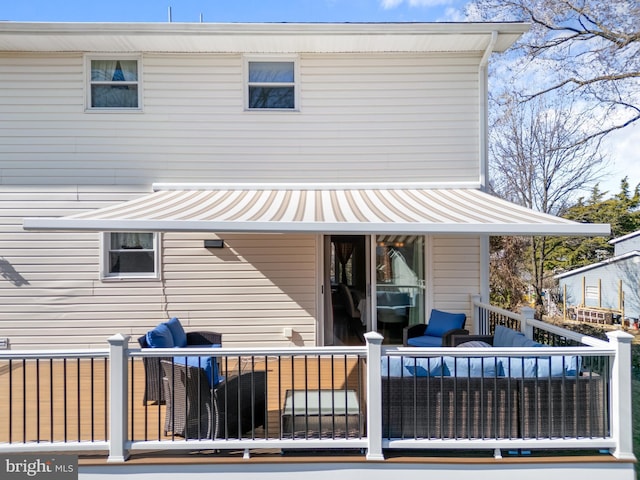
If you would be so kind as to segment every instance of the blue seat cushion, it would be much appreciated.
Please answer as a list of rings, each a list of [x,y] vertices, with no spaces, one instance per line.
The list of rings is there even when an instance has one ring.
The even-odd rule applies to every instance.
[[[561,377],[559,376],[574,377],[580,374],[581,367],[581,358],[577,356],[553,356],[551,357],[542,357],[538,358],[537,369],[537,373],[538,377]]]
[[[173,361],[177,364],[185,365],[193,367],[197,367],[203,369],[207,377],[210,386],[214,387],[224,380],[224,377],[219,375],[218,367],[218,363],[215,357],[203,356],[175,356]],[[220,348],[221,344],[212,344],[211,348]]]
[[[177,317],[174,317],[165,323],[171,332],[173,338],[174,346],[179,347],[187,347],[187,336],[185,331],[181,323]]]
[[[442,346],[442,337],[438,336],[437,337],[426,335],[414,337],[408,339],[407,342],[408,346],[419,347],[438,347]]]
[[[383,377],[411,377],[434,376],[447,376],[448,372],[440,357],[428,358],[388,356],[381,357],[381,373]]]
[[[444,357],[444,363],[451,376],[462,378],[478,377],[491,378],[496,378],[502,375],[503,370],[500,360],[493,357],[478,357],[474,358],[458,357]]]
[[[502,365],[502,375],[507,377],[516,378],[529,378],[536,377],[537,373],[537,366],[538,362],[536,357],[500,357],[499,359]]]
[[[157,326],[153,329],[147,332],[146,337],[147,344],[152,348],[171,348],[175,347],[175,345],[171,331],[167,325],[163,323]]]
[[[454,329],[462,329],[466,320],[466,315],[463,313],[452,313],[441,311],[436,309],[432,309],[429,322],[424,335],[436,337],[441,337],[448,331]]]

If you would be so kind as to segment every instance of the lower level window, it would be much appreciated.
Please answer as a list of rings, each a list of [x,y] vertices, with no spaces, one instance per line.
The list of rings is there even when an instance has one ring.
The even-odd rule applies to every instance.
[[[105,260],[104,277],[108,278],[121,277],[134,277],[157,278],[158,274],[158,259],[157,234],[151,233],[123,232],[111,232],[105,234]]]

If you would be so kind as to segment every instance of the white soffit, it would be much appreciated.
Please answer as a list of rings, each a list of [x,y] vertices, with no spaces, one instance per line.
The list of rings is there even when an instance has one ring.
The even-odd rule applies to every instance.
[[[212,23],[28,23],[0,22],[0,51],[48,52],[158,52],[193,53],[281,53],[304,52],[316,53],[372,52],[483,52],[490,44],[492,31],[499,35],[494,50],[500,52],[509,48],[530,26],[523,23],[277,23],[234,24]]]
[[[24,228],[29,230],[122,231],[142,231],[302,233],[415,234],[437,233],[511,235],[609,235],[610,227],[606,224],[582,224],[524,208],[475,189],[454,188],[440,189],[412,188],[224,188],[179,188],[175,186],[130,201],[76,215],[57,218],[24,218]]]

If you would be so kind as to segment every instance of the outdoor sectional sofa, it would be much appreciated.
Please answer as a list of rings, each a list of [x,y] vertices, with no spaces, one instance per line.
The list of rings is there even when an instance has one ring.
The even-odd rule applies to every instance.
[[[580,373],[581,359],[574,356],[528,357],[470,357],[426,356],[421,358],[392,356],[382,358],[383,435],[387,438],[415,438],[448,439],[600,437],[610,434],[606,411],[608,386],[602,376],[592,373]],[[519,342],[534,346],[522,333],[496,326],[496,335],[491,339],[495,346],[504,346],[504,342]],[[492,348],[490,343],[473,340],[471,344],[464,342],[463,346]]]

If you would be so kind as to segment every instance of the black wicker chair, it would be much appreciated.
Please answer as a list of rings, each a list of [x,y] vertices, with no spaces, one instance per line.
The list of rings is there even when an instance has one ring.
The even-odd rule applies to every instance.
[[[161,358],[172,360],[166,357],[144,357],[143,361],[145,372],[145,389],[143,397],[143,404],[150,402],[161,404],[165,404],[165,398],[163,384],[163,373],[160,364]],[[187,332],[187,347],[197,347],[222,343],[222,336],[220,333],[204,331],[196,331],[192,332]],[[138,338],[138,342],[142,348],[149,348],[145,334]]]
[[[231,377],[212,388],[203,369],[196,367],[174,363],[170,360],[160,360],[165,376],[166,400],[165,432],[191,439],[242,438],[244,433],[253,432],[258,428],[265,425],[266,413],[266,371],[254,371]]]
[[[419,337],[425,334],[426,329],[428,325],[424,324],[417,324],[403,328],[403,346],[409,346],[408,341],[410,338]],[[442,347],[456,346],[452,343],[454,336],[468,335],[469,331],[465,329],[451,329],[443,334],[442,339]]]

